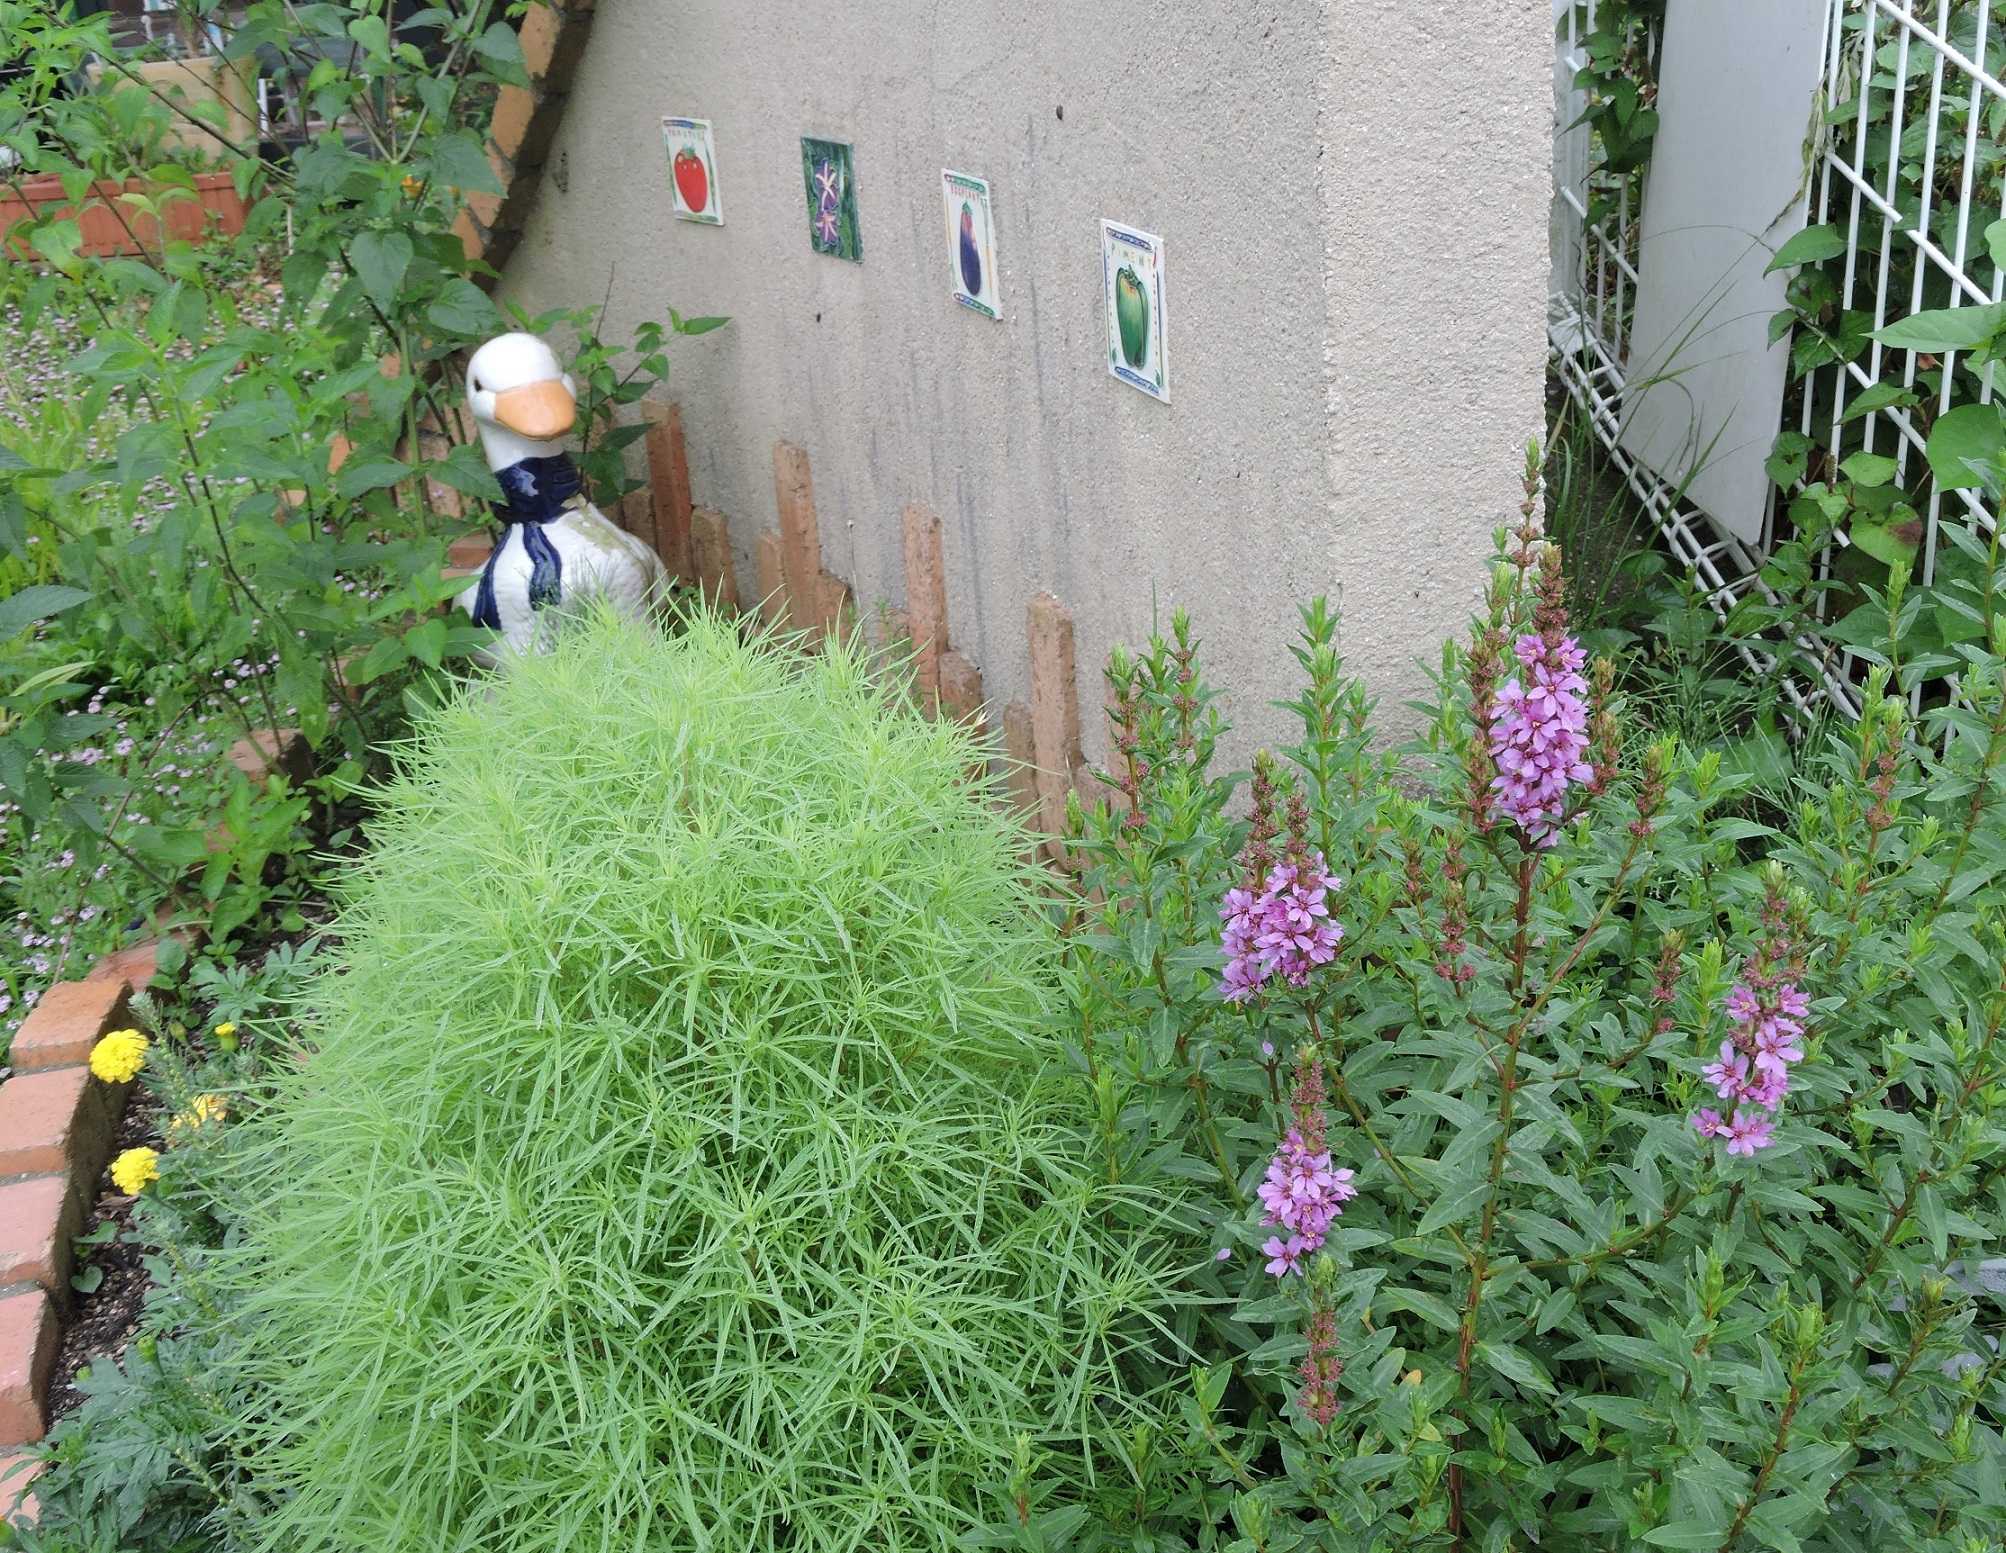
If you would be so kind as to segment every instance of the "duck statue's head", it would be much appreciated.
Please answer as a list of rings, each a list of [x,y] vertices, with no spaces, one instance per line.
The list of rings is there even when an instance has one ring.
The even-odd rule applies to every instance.
[[[542,339],[527,333],[513,332],[490,339],[471,355],[467,372],[467,400],[491,468],[501,470],[528,458],[549,457],[558,452],[557,443],[571,431],[576,419],[576,390],[572,379],[564,372],[554,352]]]

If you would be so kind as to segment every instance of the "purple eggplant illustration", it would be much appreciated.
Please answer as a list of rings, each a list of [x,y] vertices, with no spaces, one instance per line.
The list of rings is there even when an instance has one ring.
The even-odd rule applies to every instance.
[[[982,276],[981,257],[976,241],[972,205],[965,201],[961,207],[959,245],[959,268],[965,290],[969,296],[979,296],[982,290]]]

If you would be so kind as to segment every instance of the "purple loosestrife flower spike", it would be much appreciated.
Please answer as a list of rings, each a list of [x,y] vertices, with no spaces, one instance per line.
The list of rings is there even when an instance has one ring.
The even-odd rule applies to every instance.
[[[1720,1045],[1718,1059],[1703,1066],[1702,1077],[1720,1099],[1734,1102],[1732,1113],[1724,1119],[1711,1109],[1697,1112],[1691,1123],[1703,1138],[1725,1138],[1727,1154],[1749,1157],[1772,1144],[1776,1115],[1790,1087],[1791,1071],[1807,1055],[1801,1044],[1811,1000],[1789,977],[1801,970],[1801,961],[1793,958],[1780,879],[1771,879],[1764,911],[1764,934],[1722,1003],[1730,1034]]]
[[[1328,892],[1342,887],[1342,880],[1325,872],[1323,854],[1311,849],[1300,862],[1292,859],[1276,863],[1268,872],[1258,893],[1251,887],[1228,890],[1219,913],[1222,920],[1221,947],[1228,960],[1221,981],[1222,994],[1228,1002],[1246,1002],[1277,972],[1290,986],[1303,987],[1317,968],[1333,960],[1344,928],[1330,917]]]
[[[1281,1228],[1287,1235],[1271,1237],[1262,1249],[1268,1257],[1267,1270],[1278,1277],[1300,1272],[1300,1258],[1321,1248],[1344,1203],[1357,1195],[1351,1169],[1334,1169],[1327,1147],[1323,1071],[1314,1053],[1306,1048],[1299,1056],[1291,1099],[1293,1122],[1278,1146],[1257,1193],[1264,1210],[1262,1224]]]
[[[1546,848],[1555,844],[1569,786],[1591,782],[1596,774],[1587,759],[1589,748],[1584,651],[1572,636],[1519,635],[1514,651],[1523,671],[1497,691],[1489,729],[1491,755],[1498,772],[1492,784],[1500,810],[1517,822],[1533,845]]]

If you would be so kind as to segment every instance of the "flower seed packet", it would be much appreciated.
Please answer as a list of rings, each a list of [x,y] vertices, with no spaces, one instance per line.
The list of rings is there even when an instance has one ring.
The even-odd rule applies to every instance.
[[[858,222],[852,149],[848,143],[802,136],[802,161],[812,248],[817,252],[860,263],[862,254]]]

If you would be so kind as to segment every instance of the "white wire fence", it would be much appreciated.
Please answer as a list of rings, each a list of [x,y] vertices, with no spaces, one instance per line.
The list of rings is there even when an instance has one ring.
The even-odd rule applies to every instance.
[[[1653,467],[1624,444],[1626,406],[1635,405],[1630,336],[1638,300],[1654,282],[1650,254],[1639,252],[1649,165],[1605,132],[1612,89],[1635,81],[1643,104],[1654,105],[1658,38],[1643,0],[1556,0],[1555,178],[1549,336],[1556,373],[1676,560],[1692,571],[1753,670],[1787,673],[1786,694],[1800,711],[1819,699],[1854,713],[1865,668],[1852,643],[1872,637],[1862,587],[1885,581],[1890,556],[1914,551],[1913,580],[1924,588],[1974,562],[1944,539],[1945,524],[1970,524],[1989,536],[1997,519],[1982,490],[1933,470],[1925,454],[1931,425],[1955,407],[1992,402],[1992,375],[1957,356],[1880,345],[1872,335],[1912,313],[2006,296],[2006,83],[2006,0],[1832,0],[1821,23],[1822,82],[1805,145],[1805,225],[1815,231],[1770,335],[1791,352],[1773,465],[1779,477],[1754,538],[1744,544],[1686,497],[1691,469]],[[1931,625],[1915,651],[1943,656],[1956,631]],[[1893,461],[1889,479],[1876,461],[1847,463],[1860,452]],[[1857,487],[1847,472],[1873,468],[1874,485]]]

